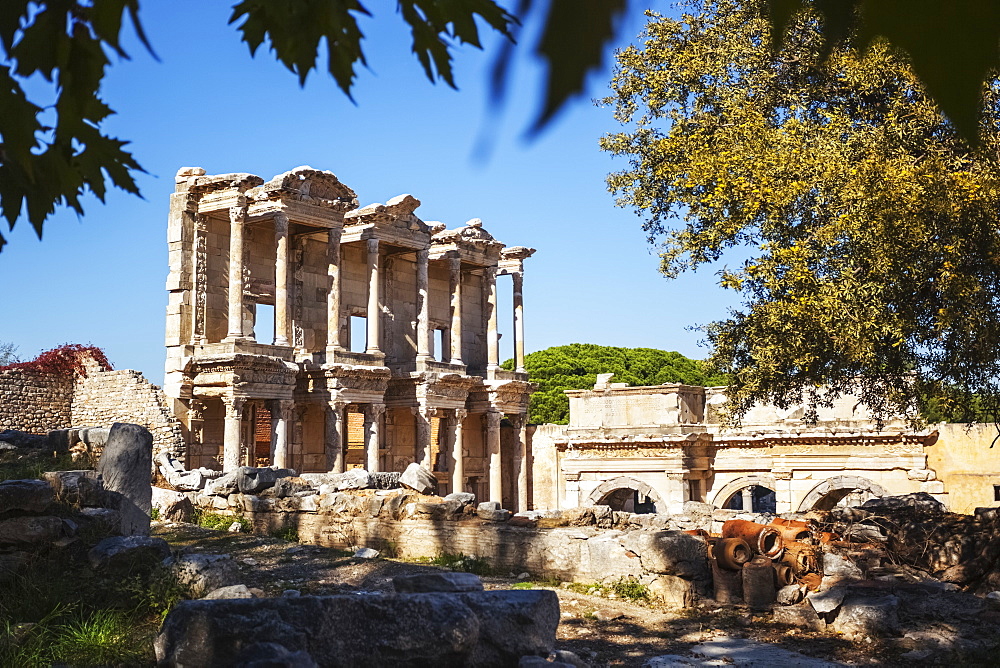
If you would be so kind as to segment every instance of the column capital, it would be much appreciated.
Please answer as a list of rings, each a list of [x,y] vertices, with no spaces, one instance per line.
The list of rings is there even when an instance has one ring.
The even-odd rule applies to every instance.
[[[366,247],[368,253],[374,253],[378,252],[379,244],[379,239],[372,237],[367,239],[366,240]]]
[[[527,415],[522,413],[516,414],[508,414],[507,417],[515,428],[519,430],[524,428],[527,423]]]
[[[230,222],[236,224],[241,224],[245,223],[247,216],[247,205],[245,204],[234,206],[229,208],[229,212]]]
[[[282,211],[278,211],[274,213],[273,218],[274,226],[276,235],[279,234],[287,234],[289,221],[287,215]]]
[[[370,404],[364,404],[363,411],[366,422],[370,422],[375,420],[385,412],[386,408],[385,404],[377,404],[374,403]]]
[[[247,399],[243,397],[224,397],[223,400],[225,407],[225,417],[230,419],[241,418],[244,406],[245,406]]]
[[[455,419],[459,421],[464,420],[468,416],[469,412],[466,408],[457,408],[453,410],[453,414]]]
[[[494,411],[490,411],[485,413],[488,429],[496,429],[500,427],[501,422],[503,418],[503,414],[499,412]]]

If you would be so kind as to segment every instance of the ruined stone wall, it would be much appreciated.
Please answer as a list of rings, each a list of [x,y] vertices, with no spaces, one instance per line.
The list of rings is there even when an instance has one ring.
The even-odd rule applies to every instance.
[[[949,510],[956,513],[972,513],[976,507],[994,507],[999,505],[996,488],[1000,483],[1000,440],[996,424],[989,423],[976,425],[960,424],[941,424],[931,427],[939,432],[938,440],[932,445],[925,448],[928,460],[928,467],[934,470],[949,492]]]
[[[0,370],[0,430],[14,429],[31,433],[44,434],[51,430],[65,428],[71,426],[71,419],[73,392],[73,381],[71,377],[54,374],[42,373],[20,369]]]
[[[65,426],[108,426],[115,422],[125,422],[138,424],[149,429],[153,436],[154,452],[167,451],[177,457],[183,457],[185,448],[180,423],[169,408],[168,401],[160,388],[149,383],[140,372],[132,370],[120,370],[94,373],[87,377],[79,379],[72,394],[72,407],[70,424],[48,427],[53,429]]]

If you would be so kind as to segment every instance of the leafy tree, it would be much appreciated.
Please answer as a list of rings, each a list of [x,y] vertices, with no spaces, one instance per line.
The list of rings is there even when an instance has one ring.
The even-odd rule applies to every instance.
[[[741,292],[745,305],[707,328],[713,368],[731,375],[730,397],[735,418],[757,401],[818,406],[840,391],[860,391],[862,400],[882,416],[900,410],[914,413],[922,397],[946,396],[990,403],[1000,391],[1000,235],[997,219],[1000,202],[1000,104],[1000,84],[992,78],[985,92],[980,148],[974,151],[942,116],[901,53],[878,41],[863,58],[847,38],[822,58],[823,33],[816,14],[801,14],[791,23],[780,52],[769,48],[767,22],[734,0],[690,0],[680,21],[650,13],[643,46],[623,50],[612,85],[616,117],[629,128],[602,139],[603,150],[629,159],[629,168],[609,176],[609,187],[644,218],[650,240],[660,244],[663,271],[668,277],[720,259],[728,248],[746,247],[756,254],[740,266],[721,270],[721,286]]]
[[[17,346],[10,342],[0,343],[0,367],[4,367],[21,361],[17,354]]]
[[[567,424],[569,415],[569,401],[563,390],[574,389],[592,389],[599,373],[615,373],[612,382],[623,382],[633,386],[656,385],[672,383],[706,386],[727,384],[725,377],[706,373],[701,362],[687,358],[679,353],[647,348],[626,348],[574,343],[569,345],[553,347],[525,355],[525,367],[531,380],[540,386],[532,396],[529,410],[530,418],[535,423]],[[508,360],[503,367],[513,369],[513,360]]]
[[[126,60],[119,38],[127,16],[145,47],[152,50],[139,19],[139,0],[4,0],[0,5],[0,213],[11,228],[23,214],[41,237],[43,223],[59,204],[82,214],[81,196],[88,191],[103,200],[109,184],[137,195],[134,174],[143,170],[126,148],[127,142],[104,134],[100,125],[114,110],[98,95],[110,54]],[[913,54],[914,65],[932,93],[966,137],[974,137],[983,79],[1000,63],[1000,6],[989,0],[744,0],[743,6],[765,13],[775,25],[776,43],[800,8],[818,6],[830,17],[823,27],[828,43],[838,42],[850,29],[863,36],[862,47],[879,34]],[[239,0],[230,19],[253,55],[266,43],[275,57],[304,83],[327,49],[325,69],[349,96],[357,65],[365,62],[359,18],[372,16],[359,0]],[[517,0],[517,13],[523,22],[539,24],[534,52],[545,64],[544,98],[532,131],[543,129],[571,99],[583,92],[587,75],[602,67],[607,46],[616,39],[623,14],[640,8],[640,0]],[[413,51],[428,77],[454,85],[451,49],[455,43],[480,46],[479,22],[511,39],[518,19],[493,0],[397,0],[398,14],[411,30]],[[509,76],[513,39],[498,48],[492,80],[493,96],[500,101]],[[52,84],[55,104],[41,104],[29,98],[21,83],[40,77]],[[809,46],[822,51],[821,41]]]

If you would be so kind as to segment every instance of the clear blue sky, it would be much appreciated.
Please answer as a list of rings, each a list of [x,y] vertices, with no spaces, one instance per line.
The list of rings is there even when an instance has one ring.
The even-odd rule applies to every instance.
[[[175,172],[181,166],[203,166],[209,173],[250,172],[266,178],[300,165],[330,170],[357,192],[362,205],[409,192],[423,202],[416,214],[455,227],[476,216],[501,242],[538,249],[525,266],[525,311],[528,351],[575,342],[673,350],[702,358],[701,335],[686,328],[723,317],[733,298],[718,288],[710,270],[669,282],[661,276],[634,212],[616,208],[603,180],[608,172],[622,167],[596,147],[600,135],[618,129],[610,111],[578,99],[548,132],[531,142],[521,137],[536,108],[540,69],[525,55],[519,60],[506,111],[496,126],[486,126],[487,97],[483,89],[492,54],[464,48],[455,54],[459,91],[429,83],[409,49],[411,44],[391,1],[366,2],[376,18],[363,23],[370,70],[361,69],[353,105],[327,76],[312,74],[305,88],[263,50],[253,60],[228,21],[231,3],[177,0],[143,3],[142,20],[161,62],[156,62],[130,39],[132,60],[114,63],[106,80],[104,97],[118,113],[105,126],[111,134],[132,141],[131,149],[148,173],[138,178],[144,199],[113,191],[105,206],[90,198],[83,219],[61,210],[48,222],[41,243],[25,220],[18,223],[0,257],[1,342],[13,342],[24,360],[61,343],[92,343],[103,348],[116,368],[140,369],[154,384],[162,381],[166,262],[166,215]],[[510,357],[510,286],[501,288],[502,357]],[[603,97],[611,74],[609,70],[593,77],[587,97]],[[476,156],[474,148],[485,131],[495,146],[488,160]],[[641,17],[631,17],[627,33],[634,36],[641,28]]]

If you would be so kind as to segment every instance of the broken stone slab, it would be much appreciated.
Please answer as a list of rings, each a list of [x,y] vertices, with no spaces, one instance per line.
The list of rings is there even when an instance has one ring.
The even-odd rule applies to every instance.
[[[189,497],[185,493],[156,487],[152,487],[151,505],[158,510],[160,519],[177,522],[190,522],[194,515],[194,506]]]
[[[343,473],[331,476],[331,485],[336,491],[340,491],[354,489],[365,489],[369,487],[371,482],[369,473],[364,469],[357,468],[351,469]]]
[[[88,446],[88,449],[92,451],[97,448],[103,448],[106,444],[110,434],[110,428],[106,427],[85,427],[77,430],[77,438]]]
[[[0,544],[13,545],[34,545],[44,543],[50,543],[63,536],[64,524],[61,518],[50,516],[23,516],[0,521]]]
[[[843,634],[849,638],[855,639],[868,637],[872,638],[898,634],[900,626],[898,614],[899,600],[896,596],[890,594],[876,597],[869,596],[853,595],[846,598],[829,627],[832,631]]]
[[[118,511],[113,509],[92,507],[94,508],[83,508],[80,512],[79,517],[83,519],[88,525],[95,526],[101,526],[104,530],[111,531],[116,531],[120,528],[121,520]]]
[[[434,475],[419,464],[414,462],[409,464],[400,476],[399,481],[400,485],[422,494],[432,494],[436,489],[437,485],[437,481]]]
[[[52,488],[57,498],[67,503],[79,506],[90,507],[101,507],[107,501],[103,481],[94,470],[72,470],[68,471],[44,472],[42,477]]]
[[[48,482],[41,480],[9,480],[0,483],[0,514],[12,511],[19,511],[33,513],[42,513],[51,505],[55,497],[54,490]]]
[[[847,558],[838,554],[827,551],[822,553],[822,559],[823,575],[833,577],[845,577],[860,578],[864,575],[861,570],[854,562]]]
[[[356,558],[365,559],[369,560],[378,558],[381,553],[377,550],[372,548],[364,547],[356,550],[353,556]]]
[[[222,496],[227,496],[239,491],[238,482],[238,471],[231,471],[207,483],[203,491],[205,495]]]
[[[487,509],[479,508],[477,511],[477,516],[485,521],[498,522],[504,522],[508,520],[511,514],[510,511],[503,509]]]
[[[695,582],[678,576],[670,575],[659,575],[647,585],[650,593],[667,607],[682,608],[692,607],[696,598],[697,590]]]
[[[805,596],[813,608],[818,614],[825,615],[831,613],[839,608],[843,602],[848,590],[842,586],[836,586],[826,590],[810,592]]]
[[[624,547],[639,556],[643,568],[650,573],[675,575],[691,579],[706,579],[710,577],[706,541],[698,537],[679,531],[644,531],[629,531],[621,541]]]
[[[169,614],[155,643],[157,660],[160,666],[236,666],[249,642],[277,644],[290,653],[302,652],[322,662],[322,666],[391,665],[459,665],[472,667],[516,665],[522,655],[546,656],[553,649],[559,616],[558,599],[555,592],[542,590],[441,593],[346,595],[180,602]]]
[[[117,536],[106,538],[97,543],[87,554],[92,569],[104,571],[127,572],[136,567],[150,567],[154,566],[170,555],[170,549],[166,541],[160,538],[140,535],[131,535],[127,536]]]
[[[794,605],[803,599],[803,592],[800,586],[795,584],[791,584],[781,588],[777,591],[776,598],[777,603],[783,606],[789,606]]]
[[[169,476],[165,476],[168,482],[176,489],[180,491],[196,491],[204,488],[207,481],[200,470],[193,470],[180,473],[175,473]]]
[[[120,533],[124,536],[149,534],[151,502],[150,472],[152,465],[152,434],[145,427],[128,423],[113,423],[96,469],[103,480],[104,489],[113,494],[117,500],[116,508],[120,516]]]
[[[47,436],[32,434],[25,432],[11,429],[11,430],[0,431],[0,441],[8,443],[18,448],[47,449],[48,445],[47,440]]]
[[[452,500],[446,500],[441,502],[416,502],[412,503],[412,510],[410,514],[413,516],[423,516],[432,519],[445,519],[461,511],[462,506],[458,501]],[[498,511],[504,513],[508,511]]]
[[[238,584],[221,587],[213,590],[204,596],[202,600],[242,599],[256,598],[255,594],[244,584]]]
[[[399,480],[401,476],[401,472],[374,472],[369,474],[370,478],[370,488],[380,490],[398,489],[400,486]]]
[[[296,476],[296,472],[291,469],[280,469],[269,467],[240,467],[236,472],[237,487],[242,494],[257,494],[273,486],[279,478]]]
[[[315,493],[317,488],[312,482],[304,478],[290,476],[277,479],[274,484],[274,495],[279,498],[290,497],[302,492]]]
[[[802,605],[779,607],[773,609],[772,621],[776,623],[788,625],[820,632],[825,630],[826,626],[825,622],[810,605]]]
[[[188,588],[192,596],[197,598],[203,596],[209,592],[222,587],[237,583],[240,576],[238,565],[230,555],[200,554],[187,554],[178,557],[171,562],[170,568],[180,584]]]
[[[483,583],[479,576],[471,573],[459,572],[428,572],[409,575],[401,575],[393,577],[393,584],[395,591],[402,593],[454,592],[483,591]]]
[[[689,656],[669,655],[649,659],[643,664],[644,668],[666,668],[674,666],[731,666],[735,668],[793,667],[800,668],[842,668],[845,664],[818,659],[773,645],[742,638],[735,638],[720,636],[692,647],[688,650]]]
[[[473,504],[475,502],[476,498],[474,494],[466,492],[453,492],[444,497],[444,501],[458,501],[460,504],[465,505]]]

